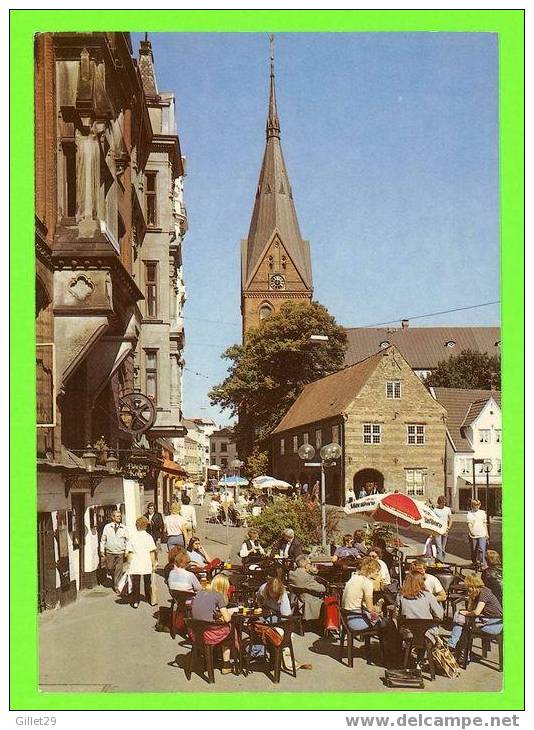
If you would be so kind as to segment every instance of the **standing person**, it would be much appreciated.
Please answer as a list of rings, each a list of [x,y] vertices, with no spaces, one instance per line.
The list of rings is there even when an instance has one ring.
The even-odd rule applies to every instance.
[[[305,498],[309,497],[308,496],[309,490],[309,486],[307,482],[305,482],[302,486],[302,491],[301,489],[302,495]]]
[[[108,573],[111,575],[115,592],[119,593],[118,588],[118,584],[123,571],[124,560],[129,540],[128,532],[126,528],[122,523],[122,514],[118,509],[112,512],[110,523],[106,524],[103,531],[100,544],[100,553],[103,560],[105,560]]]
[[[186,542],[185,536],[187,529],[187,522],[185,518],[181,516],[181,504],[177,502],[174,502],[171,507],[170,514],[164,518],[165,529],[167,534],[167,548],[169,549],[175,545],[185,548]]]
[[[151,582],[152,574],[156,566],[156,545],[151,535],[147,533],[148,520],[143,516],[136,519],[136,531],[131,535],[127,551],[127,555],[130,562],[128,570],[132,580],[132,591],[131,604],[134,609],[138,608],[140,600],[140,588],[141,576],[144,576],[144,589],[145,599],[149,604],[151,601]]]
[[[314,484],[311,491],[311,497],[312,501],[316,502],[320,501],[320,483],[317,479]]]
[[[356,495],[352,486],[349,486],[349,487],[346,492],[345,497],[345,504],[349,506],[352,502],[356,500]]]
[[[435,513],[446,526],[446,532],[442,535],[434,534],[434,543],[436,547],[436,559],[441,562],[445,562],[446,558],[446,547],[449,531],[452,525],[452,512],[450,508],[447,504],[446,496],[439,496],[437,500],[437,507],[433,508]]]
[[[164,527],[163,516],[155,510],[155,506],[153,502],[150,502],[147,506],[147,511],[144,516],[148,521],[148,525],[146,529],[147,533],[151,535],[158,548],[164,535]]]
[[[203,506],[206,490],[205,485],[202,483],[198,485],[197,490],[197,503],[199,506]]]
[[[295,484],[295,491],[298,497],[302,496],[301,495],[302,490],[302,486],[300,482],[300,480],[297,480]]]
[[[486,512],[480,509],[481,502],[475,499],[470,502],[471,509],[467,514],[468,533],[471,546],[471,556],[473,565],[478,569],[484,570],[487,568],[486,553],[488,539],[487,518]]]
[[[359,491],[358,495],[358,499],[362,499],[368,496],[368,493],[365,485],[362,485]]]
[[[181,516],[185,519],[188,524],[188,527],[191,535],[196,530],[197,526],[196,512],[195,508],[191,503],[191,499],[189,495],[183,495],[182,501]]]

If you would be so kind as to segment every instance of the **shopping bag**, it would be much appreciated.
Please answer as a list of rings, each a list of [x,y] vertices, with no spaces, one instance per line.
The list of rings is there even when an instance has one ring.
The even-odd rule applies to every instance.
[[[440,636],[437,636],[432,651],[432,655],[435,663],[439,668],[443,674],[449,678],[457,678],[460,674],[460,668],[454,656],[447,645],[446,646]]]
[[[132,591],[132,583],[130,573],[124,572],[121,576],[118,583],[117,588],[120,594],[124,596],[130,594]]]
[[[154,606],[158,604],[158,592],[157,585],[155,579],[155,573],[152,573],[151,581],[150,600],[150,605]]]

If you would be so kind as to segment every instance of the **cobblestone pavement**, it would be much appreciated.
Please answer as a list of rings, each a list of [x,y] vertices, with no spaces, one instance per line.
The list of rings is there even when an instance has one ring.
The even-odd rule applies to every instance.
[[[188,692],[200,691],[221,692],[308,692],[355,692],[390,691],[383,684],[384,669],[376,664],[367,665],[359,648],[352,669],[341,663],[338,641],[321,638],[312,632],[293,637],[297,661],[312,663],[312,670],[298,670],[296,679],[283,673],[279,686],[272,683],[265,666],[247,676],[222,675],[217,670],[215,685],[210,685],[195,672],[189,682],[183,673],[190,647],[178,638],[174,642],[167,633],[155,631],[159,608],[142,603],[137,611],[121,602],[109,588],[99,587],[82,593],[77,602],[60,610],[42,613],[39,618],[40,662],[40,689],[46,692]],[[502,675],[496,669],[496,652],[493,648],[487,663],[473,663],[454,681],[438,675],[435,682],[425,681],[425,690],[461,692],[482,691],[494,692],[501,689]],[[230,545],[226,545],[226,530],[224,526],[203,524],[202,511],[199,532],[211,555],[218,555],[223,559],[235,557],[244,533],[243,529],[229,528]],[[157,577],[161,607],[169,606],[169,594],[162,578]],[[416,553],[421,544],[406,538],[412,551]],[[351,516],[348,528],[355,529],[355,519]],[[164,562],[166,551],[162,550],[160,563]]]

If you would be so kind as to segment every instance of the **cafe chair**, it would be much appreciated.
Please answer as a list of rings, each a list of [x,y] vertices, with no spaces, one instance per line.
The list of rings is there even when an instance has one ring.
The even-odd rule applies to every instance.
[[[365,629],[354,629],[350,627],[348,622],[350,618],[359,615],[357,612],[345,609],[341,609],[340,614],[341,621],[340,640],[340,656],[342,664],[345,639],[347,640],[347,650],[348,666],[352,668],[354,664],[353,658],[354,652],[354,638],[364,642],[365,648],[365,652],[367,664],[372,664],[372,651],[371,638],[377,638],[379,642],[380,651],[382,663],[385,664],[385,653],[382,627],[378,626],[371,626]]]
[[[228,636],[216,643],[212,643],[206,638],[206,633],[212,629],[221,627],[221,622],[209,622],[187,618],[185,620],[188,635],[191,640],[192,648],[189,657],[189,665],[185,671],[188,682],[191,679],[193,668],[201,657],[204,661],[209,684],[215,683],[214,668],[214,648],[230,648],[231,652],[231,656],[234,663],[234,673],[239,674],[239,651],[236,646],[235,635],[233,628]]]
[[[426,634],[429,629],[436,626],[437,622],[432,619],[408,619],[400,616],[399,621],[399,633],[403,643],[404,649],[404,653],[403,668],[408,670],[413,651],[424,652],[421,661],[427,659],[429,666],[430,680],[435,681],[435,664],[432,652],[433,644]]]
[[[280,681],[281,672],[288,673],[296,678],[297,674],[297,667],[292,640],[293,632],[302,635],[302,628],[301,619],[298,615],[285,618],[280,618],[277,622],[272,624],[272,628],[281,629],[283,630],[282,642],[278,647],[270,643],[265,644],[271,663],[273,671],[273,682],[278,684]],[[283,663],[283,651],[288,647],[291,660],[291,669],[286,669],[282,667]]]
[[[504,657],[503,648],[503,631],[499,634],[489,634],[476,627],[473,622],[472,627],[466,626],[466,637],[465,650],[463,654],[462,668],[466,669],[468,665],[473,659],[473,654],[472,652],[474,639],[481,639],[481,644],[482,658],[486,660],[492,644],[494,641],[497,645],[498,653],[498,671],[503,673],[503,661]]]
[[[171,597],[170,616],[170,637],[174,640],[177,634],[185,635],[185,618],[189,615],[190,607],[190,603],[193,597],[192,593],[188,591],[181,591],[169,589]]]

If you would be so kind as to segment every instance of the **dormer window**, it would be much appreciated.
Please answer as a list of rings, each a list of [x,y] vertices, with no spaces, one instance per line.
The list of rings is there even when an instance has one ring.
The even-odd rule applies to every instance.
[[[453,340],[448,340],[447,342],[446,340],[445,346],[449,348],[453,348],[456,346],[456,342]]]
[[[386,340],[384,340],[380,342],[380,346],[383,350],[384,349],[390,346],[390,342]]]

